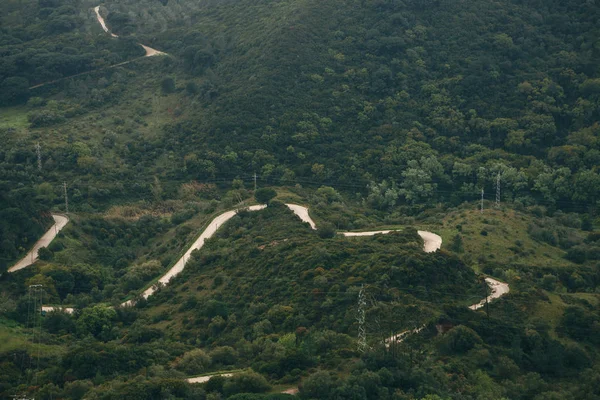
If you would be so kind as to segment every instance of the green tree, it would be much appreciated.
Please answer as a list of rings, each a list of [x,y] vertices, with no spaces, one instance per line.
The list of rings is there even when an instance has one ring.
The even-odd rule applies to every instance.
[[[211,357],[205,353],[202,349],[194,349],[187,352],[179,359],[175,363],[175,368],[189,375],[198,374],[206,371],[212,362]]]
[[[271,188],[260,188],[255,191],[254,196],[257,202],[261,204],[268,204],[271,200],[277,196],[277,194],[275,190]]]
[[[230,396],[239,393],[266,393],[271,387],[265,378],[261,375],[252,371],[236,374],[224,382],[223,391],[226,396]]]
[[[101,333],[110,331],[116,319],[117,315],[116,311],[111,307],[103,305],[95,305],[97,306],[83,309],[76,323],[77,331],[81,336],[91,334],[94,336],[99,337]]]

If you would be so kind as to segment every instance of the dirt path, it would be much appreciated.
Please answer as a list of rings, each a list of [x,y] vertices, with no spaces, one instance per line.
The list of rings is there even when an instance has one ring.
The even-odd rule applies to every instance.
[[[491,294],[487,298],[487,302],[490,302],[501,297],[509,292],[509,285],[492,278],[486,276],[485,280],[491,289]],[[391,338],[386,339],[386,347],[388,347],[391,342],[401,343],[404,339],[410,335],[421,332],[427,325],[423,325],[419,327],[411,330],[407,330],[390,337]],[[468,307],[470,309],[475,311],[485,306],[486,302],[486,297],[479,302]]]
[[[234,375],[231,373],[226,373],[222,374],[206,375],[196,377],[188,378],[185,380],[189,383],[202,383],[207,382],[211,378],[216,376],[227,377],[231,377]]]
[[[509,285],[507,284],[488,277],[485,280],[491,289],[491,293],[488,297],[473,305],[468,307],[472,310],[476,310],[485,306],[486,302],[490,302],[495,299],[499,298],[509,292]]]
[[[111,35],[112,37],[117,38],[119,36],[111,32],[110,31],[106,25],[104,18],[101,16],[99,11],[100,7],[101,6],[97,6],[94,8],[95,14],[96,12],[97,19],[100,24],[105,32]]]
[[[189,260],[193,251],[201,249],[206,241],[204,240],[211,238],[222,225],[236,215],[237,210],[228,211],[214,218],[200,236],[190,247],[186,252],[175,264],[169,271],[158,280],[159,283],[166,284],[175,276],[182,272],[186,264]],[[146,299],[153,294],[156,290],[154,286],[152,286],[144,291],[142,295]],[[251,211],[256,211],[264,209],[266,205],[257,205],[247,208]],[[134,300],[129,300],[121,305],[129,306],[134,304]]]
[[[32,249],[28,252],[24,258],[8,269],[8,272],[11,273],[30,266],[38,260],[38,252],[40,248],[48,246],[60,231],[65,227],[69,220],[65,215],[53,214],[52,216],[55,222],[53,226],[35,243]]]
[[[131,60],[92,70],[64,77],[32,86],[28,88],[30,90],[35,89],[63,81],[69,79],[81,76],[95,72],[117,67],[125,65],[134,62],[143,58],[164,55],[168,55],[167,53],[157,50],[145,45],[138,43],[145,51],[145,55]],[[98,22],[106,33],[110,34],[113,38],[118,38],[119,36],[111,32],[108,28],[103,18],[100,14],[99,10],[100,6],[94,8]]]
[[[114,39],[120,37],[109,30],[104,19],[100,14],[100,6],[96,6],[94,9],[98,21],[101,26],[106,33],[110,34]],[[160,55],[166,55],[167,53],[162,52],[145,45],[138,43],[145,51],[145,57],[150,57]]]
[[[238,210],[232,210],[223,213],[214,218],[193,244],[189,247],[185,253],[173,266],[170,270],[158,279],[159,283],[165,285],[174,277],[182,272],[190,258],[193,251],[201,249],[204,245],[205,241],[213,236],[221,226],[235,216]],[[425,231],[418,231],[419,235],[424,239],[424,252],[434,252],[441,248],[442,238],[434,233]],[[318,228],[310,216],[308,208],[295,204],[285,204],[288,208],[304,222],[308,223],[314,231]],[[485,278],[490,286],[492,291],[487,301],[496,299],[507,293],[509,289],[508,285],[491,278]],[[418,333],[426,326],[422,326],[417,328],[401,332],[387,339],[385,343],[401,342],[410,334]],[[372,236],[378,234],[387,234],[394,231],[388,230],[365,232],[339,232],[346,237]],[[39,247],[47,246],[56,235],[53,227],[34,247],[36,258]],[[32,264],[26,262],[29,257],[33,257],[30,254],[9,270],[9,272],[23,268]],[[73,308],[67,307],[61,307],[43,306],[44,311],[62,310],[67,313],[73,313]],[[69,220],[56,214],[55,219],[58,232]],[[145,299],[155,293],[156,288],[154,284],[141,294]],[[248,207],[249,212],[263,210],[267,205],[256,205]],[[487,300],[484,299],[468,308],[475,310],[481,308]],[[121,304],[125,306],[133,306],[136,301],[130,300]],[[197,377],[189,379],[200,379],[203,377]]]
[[[159,278],[157,282],[163,285],[168,284],[171,279],[182,272],[190,258],[193,251],[201,249],[207,239],[211,238],[222,225],[235,216],[238,210],[232,210],[222,213],[213,219],[199,237],[188,249],[185,253],[173,266],[169,271]],[[419,231],[419,235],[424,239],[424,251],[431,252],[438,250],[441,246],[443,240],[439,236],[430,232]],[[285,204],[291,210],[304,222],[308,223],[314,231],[318,228],[310,216],[308,208],[295,204]],[[390,229],[385,231],[359,232],[341,232],[342,235],[347,237],[370,236],[377,234],[386,234],[392,232]],[[44,306],[43,311],[61,310],[71,314],[74,310],[68,307],[60,307]],[[143,292],[142,295],[145,299],[154,294],[157,289],[154,284]],[[266,208],[266,205],[255,205],[247,208],[250,211],[258,211]],[[136,303],[133,299],[122,303],[123,306],[132,306]]]
[[[424,252],[434,252],[441,248],[442,242],[442,238],[438,235],[431,232],[423,231],[417,231],[424,241]],[[317,228],[315,223],[310,216],[308,208],[294,204],[285,204],[304,222],[309,223],[312,229],[316,230]],[[357,232],[337,232],[346,237],[352,237],[373,236],[377,234],[388,234],[394,230],[381,230],[379,231]]]

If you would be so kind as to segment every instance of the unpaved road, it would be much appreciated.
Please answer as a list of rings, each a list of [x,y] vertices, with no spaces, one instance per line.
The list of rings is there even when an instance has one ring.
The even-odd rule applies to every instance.
[[[186,252],[175,264],[169,271],[158,280],[158,282],[165,285],[175,276],[182,272],[186,264],[189,260],[193,251],[201,249],[206,241],[204,240],[211,238],[222,225],[236,215],[237,211],[228,211],[214,218],[200,236],[190,247]],[[154,286],[145,290],[142,295],[145,299],[153,294],[156,290]],[[256,211],[264,209],[267,205],[257,205],[247,208],[251,211]],[[130,300],[122,304],[126,306],[134,304],[134,300]]]
[[[17,271],[35,263],[38,259],[38,252],[40,248],[48,246],[60,231],[65,227],[69,220],[65,215],[53,214],[52,216],[55,222],[53,226],[36,242],[32,249],[28,252],[24,258],[8,269],[9,273]]]
[[[145,55],[131,60],[92,70],[72,75],[49,81],[32,86],[28,88],[30,90],[42,87],[69,79],[88,74],[93,72],[117,67],[129,64],[142,58],[163,55],[168,55],[167,53],[157,50],[145,45],[138,43],[145,51]],[[100,6],[94,7],[94,9],[98,21],[105,32],[109,34],[114,38],[118,38],[119,36],[111,32],[108,28],[103,18],[100,14],[99,10]]]
[[[101,6],[96,6],[94,9],[98,21],[105,32],[109,34],[114,38],[118,38],[119,36],[111,32],[108,28],[104,19],[100,14],[99,10]],[[160,55],[166,55],[166,53],[157,50],[145,45],[138,43],[145,51],[145,57],[150,57]]]
[[[113,37],[118,38],[118,35],[115,34],[111,32],[110,31],[106,25],[105,21],[102,16],[101,16],[99,11],[100,7],[101,6],[98,6],[94,8],[95,14],[96,12],[97,19],[100,24],[105,32],[109,34]]]
[[[479,302],[468,307],[469,309],[473,310],[477,310],[485,306],[486,302],[490,302],[508,293],[510,289],[508,284],[486,276],[485,280],[488,285],[491,289],[491,294]],[[390,342],[395,342],[400,343],[409,335],[421,332],[427,325],[423,325],[419,327],[412,330],[403,331],[385,340],[387,348]]]
[[[188,378],[185,380],[189,383],[202,383],[207,382],[211,378],[216,376],[227,377],[231,377],[234,375],[231,373],[226,373],[222,374],[206,375],[196,377]]]
[[[434,252],[441,248],[442,242],[442,238],[434,233],[425,231],[417,231],[424,241],[424,252]],[[313,230],[317,229],[315,222],[312,219],[309,214],[308,208],[294,204],[286,204],[303,222],[307,222]],[[379,230],[381,231],[357,232],[337,232],[346,237],[352,237],[373,236],[377,234],[388,234],[394,230]]]
[[[492,278],[487,277],[485,280],[488,285],[491,289],[491,293],[488,297],[473,305],[468,307],[472,310],[476,310],[485,306],[487,299],[487,303],[502,296],[509,292],[509,284],[498,281]]]
[[[193,251],[201,249],[204,245],[205,241],[213,236],[221,226],[235,216],[238,210],[232,210],[223,213],[214,218],[198,238],[168,272],[159,278],[158,282],[163,285],[168,284],[171,279],[182,272],[190,258]],[[441,248],[442,238],[438,235],[425,231],[418,231],[419,235],[424,239],[424,252],[434,252]],[[295,204],[285,204],[288,208],[304,222],[308,223],[313,230],[317,229],[316,225],[310,216],[308,208]],[[493,291],[488,297],[488,301],[501,297],[509,291],[508,285],[491,278],[485,278]],[[387,234],[394,231],[388,230],[360,232],[339,232],[346,237],[372,236],[378,234]],[[387,339],[386,343],[403,341],[409,334],[418,333],[426,326],[421,327],[399,333]],[[52,227],[34,247],[36,256],[38,247],[47,246],[56,235]],[[54,215],[58,232],[69,221],[64,216]],[[67,313],[73,313],[73,308],[67,307],[61,307],[43,306],[44,311],[62,310]],[[154,284],[142,293],[143,298],[149,298],[156,290]],[[26,258],[10,269],[9,272],[26,267],[32,263],[25,263]],[[258,211],[264,209],[267,205],[256,205],[248,207],[248,211]],[[484,299],[468,308],[475,310],[481,308],[487,300]],[[135,304],[134,299],[122,303],[123,306],[131,306]],[[210,376],[203,376],[189,379],[210,379]]]

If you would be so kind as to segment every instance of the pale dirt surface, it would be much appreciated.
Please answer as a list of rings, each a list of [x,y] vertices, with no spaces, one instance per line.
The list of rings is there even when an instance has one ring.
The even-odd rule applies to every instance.
[[[72,314],[74,312],[74,308],[69,307],[65,307],[55,306],[57,307],[51,306],[42,306],[42,310],[43,312],[60,311],[68,314]]]
[[[295,388],[291,388],[283,391],[280,393],[286,394],[295,395],[299,393],[299,390],[296,386]]]
[[[140,43],[138,43],[145,51],[146,52],[145,57],[149,57],[161,55],[166,55],[166,53],[162,52],[144,45]]]
[[[309,223],[309,224],[313,230],[317,229],[315,223],[310,216],[307,208],[306,207],[294,204],[286,204],[287,207],[291,210],[304,222]]]
[[[106,25],[105,21],[102,16],[101,16],[99,11],[100,7],[101,6],[98,6],[94,8],[95,14],[96,12],[97,19],[105,32],[110,34],[113,37],[117,38],[119,36],[109,31],[108,27]]]
[[[508,284],[504,283],[488,277],[485,280],[491,289],[491,294],[487,298],[487,303],[502,296],[508,293],[510,289]],[[486,298],[480,301],[480,302],[469,307],[472,310],[476,310],[485,306],[486,302]]]
[[[423,231],[417,231],[424,241],[424,251],[427,253],[434,252],[441,248],[442,242],[442,238],[438,235],[431,232]]]
[[[369,236],[373,236],[377,234],[388,234],[393,231],[391,230],[385,230],[381,231],[361,232],[337,232],[340,234],[346,237],[352,237]]]
[[[418,234],[424,239],[424,252],[434,252],[441,248],[442,242],[442,238],[434,233],[425,231],[418,231]],[[303,222],[308,222],[313,230],[317,229],[315,222],[311,218],[307,207],[294,204],[286,204],[288,208],[292,210]],[[346,237],[372,236],[378,234],[387,234],[393,231],[390,230],[381,230],[383,231],[360,232],[338,232]]]
[[[234,375],[230,373],[224,373],[226,374],[207,375],[189,378],[185,380],[189,383],[204,383],[209,381],[211,377],[218,376],[227,377],[231,377]]]
[[[61,230],[65,227],[69,220],[66,216],[55,214],[52,215],[55,223],[35,244],[32,249],[28,252],[24,258],[8,269],[8,272],[14,272],[27,267],[38,261],[38,252],[41,247],[47,247]]]

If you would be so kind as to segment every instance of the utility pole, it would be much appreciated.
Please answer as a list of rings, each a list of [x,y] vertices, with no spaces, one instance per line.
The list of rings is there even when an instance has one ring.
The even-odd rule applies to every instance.
[[[502,173],[498,172],[496,183],[496,208],[499,208],[500,206],[501,192],[501,174]]]
[[[254,176],[254,189],[256,192],[257,188],[257,175],[255,171]]]
[[[29,299],[31,300],[33,293],[32,316],[31,320],[32,322],[32,344],[37,350],[36,370],[34,374],[34,383],[37,384],[37,372],[39,371],[40,359],[41,335],[42,304],[43,285],[39,284],[35,284],[33,285],[29,285]],[[37,340],[37,346],[35,345]],[[29,314],[28,319],[29,321]]]
[[[366,328],[365,324],[366,316],[366,300],[364,290],[364,286],[362,286],[359,292],[358,303],[358,314],[357,318],[359,326],[358,327],[358,340],[357,347],[359,352],[364,353],[368,348],[366,334]]]
[[[481,198],[480,213],[483,213],[484,207],[484,190],[482,187],[481,192]]]
[[[488,292],[488,287],[487,283],[485,279],[483,279],[484,290],[485,298],[486,312],[488,320],[489,320],[489,311]]]
[[[66,214],[68,214],[69,213],[68,202],[67,186],[66,182],[63,182],[63,189],[65,202],[65,206]]]
[[[37,142],[35,146],[37,155],[37,166],[39,171],[41,172],[42,168],[42,162],[41,151],[41,147],[39,142]]]

